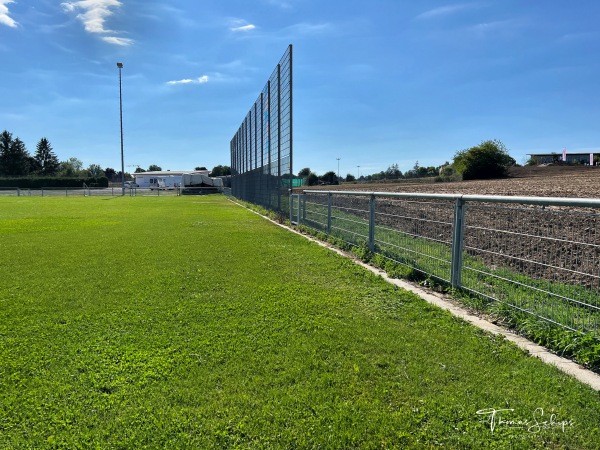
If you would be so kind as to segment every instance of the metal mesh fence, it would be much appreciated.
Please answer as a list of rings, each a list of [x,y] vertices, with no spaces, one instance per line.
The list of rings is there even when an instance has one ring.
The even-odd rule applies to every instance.
[[[123,196],[123,191],[121,187],[95,188],[83,188],[67,187],[65,188],[53,187],[51,188],[42,188],[36,189],[22,188],[8,188],[0,189],[0,196],[45,197],[52,197],[95,196]],[[126,196],[176,196],[180,194],[180,189],[166,189],[126,188],[124,192]],[[215,191],[214,187],[212,190]]]
[[[231,194],[240,199],[264,206],[269,209],[289,213],[289,195],[292,176],[292,46],[290,45],[264,87],[258,98],[252,106],[230,143],[232,176],[231,181]]]
[[[292,215],[301,224],[341,239],[353,246],[364,246],[387,259],[490,300],[574,330],[600,332],[600,200],[417,194],[406,194],[306,191],[292,202],[295,209]]]

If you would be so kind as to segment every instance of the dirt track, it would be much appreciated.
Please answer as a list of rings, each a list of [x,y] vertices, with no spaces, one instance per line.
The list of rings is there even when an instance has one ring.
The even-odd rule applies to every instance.
[[[339,186],[330,186],[310,187],[310,189],[377,191],[440,193],[490,195],[532,196],[549,197],[590,198],[600,198],[600,167],[580,166],[535,166],[531,167],[512,168],[509,178],[492,180],[478,180],[458,182],[430,182],[405,180],[394,183],[345,183]]]

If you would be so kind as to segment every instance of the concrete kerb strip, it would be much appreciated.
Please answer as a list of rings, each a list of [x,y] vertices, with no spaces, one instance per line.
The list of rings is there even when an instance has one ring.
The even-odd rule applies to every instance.
[[[532,355],[540,359],[545,363],[553,365],[565,373],[588,385],[594,389],[600,391],[600,375],[599,375],[568,359],[558,356],[547,349],[524,338],[505,328],[499,326],[468,312],[467,310],[455,304],[447,298],[405,281],[388,277],[386,272],[362,262],[353,255],[311,237],[262,215],[230,199],[234,203],[247,209],[283,228],[307,239],[344,257],[349,258],[359,265],[375,274],[380,276],[389,283],[406,290],[414,293],[429,303],[446,310],[452,314],[482,329],[495,335],[501,335]]]

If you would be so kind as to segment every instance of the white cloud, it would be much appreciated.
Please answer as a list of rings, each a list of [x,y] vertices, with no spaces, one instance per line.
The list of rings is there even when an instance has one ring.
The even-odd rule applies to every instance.
[[[121,46],[128,46],[133,44],[134,42],[132,39],[116,37],[112,36],[105,36],[107,37],[102,37],[102,40],[108,43]]]
[[[264,3],[282,8],[283,9],[289,9],[293,7],[292,2],[285,0],[263,0]]]
[[[230,21],[230,31],[237,32],[248,32],[253,30],[256,29],[256,25],[247,23],[247,21],[240,19],[233,19],[231,20]]]
[[[238,32],[244,32],[253,30],[257,27],[256,26],[252,24],[248,24],[248,25],[237,27],[231,28],[231,31]]]
[[[302,35],[318,35],[334,31],[335,27],[330,23],[304,23],[299,23],[289,26],[285,30],[290,32],[295,35],[297,34]]]
[[[86,31],[93,34],[111,34],[116,32],[105,28],[105,23],[107,18],[114,14],[114,9],[122,6],[121,0],[80,0],[80,1],[60,3],[64,11],[70,13],[80,10],[84,11],[76,16],[84,25]],[[110,44],[123,46],[133,44],[134,40],[110,36],[106,36],[101,39]]]
[[[13,28],[19,24],[9,16],[9,11],[7,5],[15,2],[12,0],[0,0],[0,23]]]
[[[455,4],[457,5],[452,5],[435,8],[427,11],[418,15],[415,19],[429,19],[451,15],[463,10],[470,8],[473,5],[463,4]]]
[[[475,33],[481,37],[489,35],[498,36],[512,36],[520,30],[524,25],[523,21],[516,19],[509,19],[477,24],[468,28],[468,31]]]
[[[186,79],[169,81],[165,84],[171,85],[188,84],[203,84],[208,83],[209,79],[209,78],[206,74],[202,76],[194,79]]]

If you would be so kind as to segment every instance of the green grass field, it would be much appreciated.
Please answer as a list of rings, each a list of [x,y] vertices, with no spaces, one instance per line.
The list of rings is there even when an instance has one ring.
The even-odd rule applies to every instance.
[[[200,448],[551,448],[600,449],[600,394],[520,351],[502,339],[485,334],[407,292],[396,289],[350,261],[277,226],[219,196],[198,197],[50,198],[0,197],[0,448]],[[480,415],[490,408],[513,410]]]

